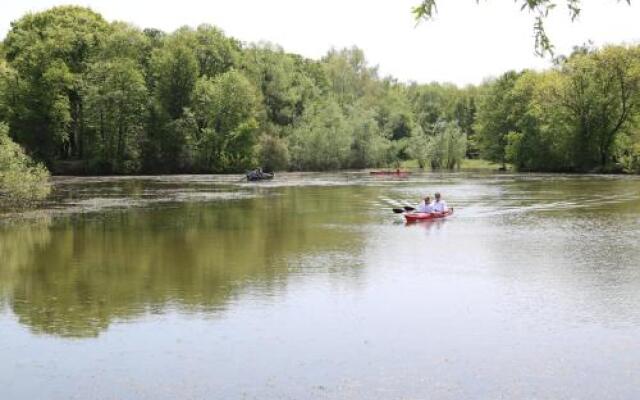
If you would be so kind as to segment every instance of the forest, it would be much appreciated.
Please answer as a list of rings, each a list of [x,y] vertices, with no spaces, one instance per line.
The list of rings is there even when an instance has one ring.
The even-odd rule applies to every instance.
[[[15,193],[30,193],[52,174],[101,174],[214,173],[241,172],[261,165],[265,170],[332,170],[395,166],[406,160],[417,160],[420,167],[455,169],[465,157],[486,159],[526,171],[603,172],[640,173],[640,131],[637,124],[640,111],[640,47],[636,45],[613,45],[601,48],[577,46],[571,55],[554,57],[553,67],[545,71],[509,71],[475,86],[460,87],[445,83],[405,83],[379,74],[359,48],[331,49],[319,61],[289,53],[271,43],[246,44],[209,25],[184,27],[170,33],[120,22],[109,22],[88,7],[64,6],[25,15],[14,22],[0,47],[0,196],[8,197]]]

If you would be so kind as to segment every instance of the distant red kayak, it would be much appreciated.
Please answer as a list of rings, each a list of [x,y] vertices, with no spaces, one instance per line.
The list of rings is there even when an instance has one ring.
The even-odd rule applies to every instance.
[[[371,176],[372,175],[379,176],[394,176],[405,177],[410,175],[410,172],[402,171],[370,171]]]
[[[440,219],[448,217],[454,213],[453,209],[449,209],[446,213],[421,213],[417,212],[405,213],[404,216],[407,222],[412,222],[427,221],[436,219]]]

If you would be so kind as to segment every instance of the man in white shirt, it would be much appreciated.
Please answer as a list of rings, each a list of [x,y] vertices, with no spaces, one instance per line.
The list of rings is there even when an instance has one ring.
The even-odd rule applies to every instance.
[[[441,197],[440,193],[435,193],[435,201],[432,205],[433,211],[434,212],[444,213],[448,211],[448,209],[447,205],[445,201],[441,199]]]
[[[429,195],[424,198],[424,201],[419,204],[416,210],[417,212],[422,213],[430,213],[434,212],[433,206]]]

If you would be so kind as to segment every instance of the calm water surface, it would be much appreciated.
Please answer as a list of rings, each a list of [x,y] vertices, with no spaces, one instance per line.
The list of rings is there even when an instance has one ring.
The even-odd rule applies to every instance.
[[[54,198],[46,209],[0,225],[0,399],[624,399],[640,399],[640,179],[629,177],[451,174],[416,175],[407,180],[377,179],[361,173],[285,175],[265,184],[238,183],[234,177],[58,178]],[[458,212],[446,221],[406,226],[390,209],[439,190]]]

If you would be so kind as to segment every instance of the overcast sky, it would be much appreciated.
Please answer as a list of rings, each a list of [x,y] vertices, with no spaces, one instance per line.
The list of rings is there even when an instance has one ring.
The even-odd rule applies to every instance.
[[[74,4],[89,6],[109,20],[123,20],[141,27],[154,27],[170,32],[183,25],[214,24],[227,33],[245,42],[268,41],[282,45],[286,50],[319,59],[329,48],[356,45],[364,50],[371,64],[378,64],[383,75],[390,74],[404,81],[414,80],[419,82],[444,81],[460,84],[479,83],[484,78],[497,75],[509,69],[542,68],[548,65],[549,61],[535,57],[531,16],[523,11],[511,0],[489,0],[476,5],[475,0],[440,0],[438,17],[433,21],[416,25],[409,11],[419,0],[209,0],[185,0],[169,1],[147,0],[81,0]],[[568,53],[573,46],[591,40],[597,45],[608,43],[640,43],[640,2],[636,1],[631,6],[611,0],[586,0],[581,18],[572,24],[564,7],[564,0],[558,0],[563,4],[549,17],[547,30],[560,53]],[[43,0],[2,0],[0,16],[0,34],[3,38],[13,21],[29,11],[38,11],[71,1]]]

